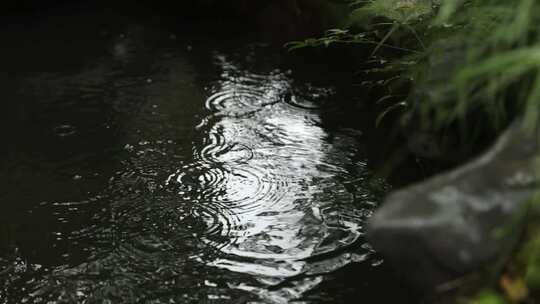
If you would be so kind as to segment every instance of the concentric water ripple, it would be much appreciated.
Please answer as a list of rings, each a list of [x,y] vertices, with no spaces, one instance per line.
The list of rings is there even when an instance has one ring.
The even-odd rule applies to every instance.
[[[220,250],[224,256],[205,262],[209,265],[254,276],[263,284],[277,284],[281,280],[307,274],[327,273],[348,263],[366,259],[366,252],[362,253],[363,258],[348,254],[317,263],[306,262],[311,258],[328,254],[356,243],[363,234],[363,224],[370,213],[355,206],[355,195],[341,181],[355,178],[348,175],[354,154],[355,141],[346,139],[338,150],[326,140],[327,133],[312,121],[318,114],[313,111],[321,107],[332,93],[332,89],[318,88],[308,84],[301,95],[294,92],[285,74],[273,72],[267,75],[253,74],[238,69],[220,56],[224,79],[213,86],[215,92],[210,94],[205,105],[211,114],[198,127],[204,135],[201,146],[195,146],[193,151],[195,162],[185,165],[169,176],[164,184],[175,184],[180,195],[195,202],[191,214],[207,223],[203,238],[208,245]],[[366,170],[362,165],[353,170]],[[239,286],[246,291],[252,287]]]
[[[284,95],[283,98],[286,103],[291,106],[307,110],[313,110],[320,109],[326,105],[331,97],[335,94],[335,90],[333,88],[319,87],[313,85],[309,83],[305,84],[305,85],[293,88],[289,93]]]
[[[213,65],[203,71],[221,70],[219,75],[198,75],[191,56],[183,53],[197,46],[167,34],[162,37],[144,29],[127,27],[107,38],[108,44],[97,51],[112,50],[106,57],[58,75],[47,73],[32,76],[24,87],[29,91],[27,99],[39,99],[36,115],[47,124],[31,130],[44,135],[26,154],[42,151],[36,161],[13,166],[13,188],[20,188],[17,199],[9,195],[10,189],[2,191],[2,198],[17,203],[26,197],[34,203],[13,221],[8,215],[0,214],[0,294],[0,303],[5,293],[13,302],[42,303],[102,302],[113,303],[227,303],[242,302],[287,303],[302,297],[336,271],[352,263],[379,264],[379,260],[363,239],[364,223],[378,203],[380,189],[372,189],[369,172],[359,152],[359,133],[322,128],[320,112],[330,107],[338,89],[293,78],[292,72],[278,69],[263,56],[263,65],[248,61],[243,54],[214,55]],[[150,45],[163,37],[167,46],[158,51]],[[27,180],[40,180],[36,192]]]
[[[276,73],[265,75],[250,73],[239,69],[233,65],[229,64],[223,56],[218,56],[217,61],[223,69],[222,75],[222,80],[219,85],[219,90],[208,97],[205,104],[207,109],[229,115],[244,115],[263,108],[280,102],[285,93],[290,87],[290,82],[283,73]]]

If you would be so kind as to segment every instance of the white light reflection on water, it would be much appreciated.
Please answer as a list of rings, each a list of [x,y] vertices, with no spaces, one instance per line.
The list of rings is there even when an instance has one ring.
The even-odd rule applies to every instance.
[[[330,142],[328,133],[317,123],[319,115],[316,109],[308,109],[285,102],[285,98],[291,90],[291,80],[284,74],[275,71],[267,75],[252,74],[236,67],[222,57],[217,57],[223,69],[223,78],[206,102],[206,107],[212,112],[197,128],[206,131],[203,147],[194,149],[195,161],[178,170],[167,179],[167,184],[175,181],[182,189],[180,193],[197,193],[191,198],[196,202],[191,213],[205,221],[208,231],[202,239],[222,252],[221,257],[205,262],[209,265],[255,276],[264,285],[273,285],[303,273],[319,274],[331,271],[353,261],[364,260],[365,256],[346,254],[322,263],[308,263],[309,258],[334,251],[355,242],[361,234],[361,228],[364,218],[354,205],[353,196],[340,181],[349,174],[345,168],[353,166],[354,170],[365,171],[362,163],[355,163],[351,158],[355,153],[356,141],[345,136],[336,138]],[[287,292],[281,289],[275,292],[242,284],[232,287],[253,292],[264,298],[278,303],[297,297],[322,281],[319,275],[295,281],[296,292]],[[319,91],[329,93],[328,88]],[[318,92],[313,98],[320,97]]]
[[[111,13],[108,30],[101,29],[102,23],[91,22],[97,15],[91,12],[85,22],[57,22],[63,15],[47,21],[34,35],[16,35],[17,41],[5,45],[21,45],[20,52],[35,60],[17,61],[6,80],[21,83],[11,103],[20,115],[7,121],[10,128],[4,170],[0,234],[0,303],[5,295],[7,302],[168,303],[245,303],[251,301],[282,304],[309,295],[315,304],[345,298],[356,301],[356,293],[370,293],[378,300],[390,286],[379,270],[370,271],[372,251],[363,244],[362,227],[379,197],[366,184],[367,172],[355,133],[320,127],[320,108],[335,97],[331,88],[292,79],[292,73],[272,69],[288,61],[273,48],[248,46],[219,47],[228,56],[215,58],[222,73],[218,81],[209,55],[231,37],[211,38],[204,33],[170,33],[161,20],[156,25],[138,25],[142,19],[119,18]],[[367,267],[353,274],[372,285],[358,285],[334,272],[352,262],[362,262]],[[57,30],[53,25],[74,24],[67,32]],[[328,294],[322,282],[340,285]],[[73,33],[86,38],[72,41]],[[37,41],[44,50],[34,52]],[[349,284],[355,292],[340,286]]]

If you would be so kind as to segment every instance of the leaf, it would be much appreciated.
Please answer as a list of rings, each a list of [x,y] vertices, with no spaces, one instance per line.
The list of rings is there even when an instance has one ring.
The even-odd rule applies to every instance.
[[[407,102],[403,101],[401,102],[399,102],[387,108],[381,113],[377,116],[375,124],[377,128],[378,127],[379,127],[382,121],[387,114],[401,107],[406,107],[408,106]]]
[[[484,290],[478,294],[472,302],[474,304],[506,304],[507,302],[506,300],[497,293],[491,290]]]
[[[331,29],[326,31],[327,35],[334,35],[332,36],[345,35],[349,33],[349,31],[348,30],[340,29]]]
[[[301,41],[292,41],[294,42],[289,42],[285,44],[285,48],[286,47],[288,51],[292,51],[298,49],[306,47],[307,45],[305,42]]]
[[[439,9],[437,17],[434,23],[437,25],[447,24],[452,16],[463,3],[465,1],[461,0],[445,0],[447,1],[442,1],[442,4]]]
[[[399,24],[397,23],[396,22],[393,26],[383,38],[380,42],[378,42],[376,46],[372,52],[370,56],[374,56],[380,48],[382,46],[386,43],[386,42],[391,36],[399,27]]]

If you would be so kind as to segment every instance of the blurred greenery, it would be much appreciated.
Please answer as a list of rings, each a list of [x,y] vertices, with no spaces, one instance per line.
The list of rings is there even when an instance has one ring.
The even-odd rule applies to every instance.
[[[407,93],[401,98],[396,98],[389,92],[382,100],[391,100],[381,112],[376,120],[378,126],[390,112],[401,111],[403,118],[412,113],[420,117],[422,122],[436,129],[451,125],[470,126],[471,120],[487,125],[498,133],[516,117],[523,117],[532,130],[538,129],[540,108],[540,1],[529,0],[358,0],[350,2],[350,12],[344,28],[330,30],[322,37],[292,42],[286,45],[291,50],[306,47],[326,47],[336,44],[361,44],[373,47],[370,60],[381,64],[364,72],[375,74],[388,71],[384,84],[388,85],[394,82],[407,82]],[[539,299],[540,283],[540,195],[536,195],[527,212],[527,225],[522,239],[512,251],[511,257],[503,262],[503,270],[497,273],[495,277],[487,280],[463,301],[469,303],[534,303],[534,299]]]
[[[524,113],[531,126],[537,121],[540,103],[540,79],[537,75],[540,67],[540,32],[537,28],[540,16],[540,4],[533,0],[504,1],[500,0],[473,0],[469,1],[435,0],[373,0],[352,2],[347,29],[330,29],[324,37],[292,42],[287,45],[290,49],[312,46],[327,46],[337,43],[352,43],[375,45],[372,56],[386,62],[384,69],[404,75],[413,85],[407,97],[395,102],[401,104],[405,101],[409,109],[423,114],[424,120],[428,120],[438,127],[465,120],[469,113],[476,111],[483,112],[495,128],[499,129],[505,126],[514,115]],[[397,50],[402,52],[392,52],[388,56],[388,50]]]

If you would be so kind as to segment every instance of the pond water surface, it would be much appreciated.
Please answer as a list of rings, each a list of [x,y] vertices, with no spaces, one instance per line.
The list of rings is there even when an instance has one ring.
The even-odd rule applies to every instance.
[[[287,61],[287,53],[240,37],[228,38],[193,27],[169,27],[155,20],[83,10],[57,13],[3,30],[1,89],[3,105],[1,126],[2,144],[0,171],[0,303],[291,303],[353,303],[395,300],[407,302],[407,292],[364,240],[364,224],[389,186],[383,180],[374,180],[362,151],[362,132],[345,128],[326,128],[321,116],[324,111],[340,111],[332,105],[343,95],[332,81],[316,83],[296,76]]]

